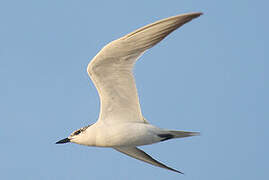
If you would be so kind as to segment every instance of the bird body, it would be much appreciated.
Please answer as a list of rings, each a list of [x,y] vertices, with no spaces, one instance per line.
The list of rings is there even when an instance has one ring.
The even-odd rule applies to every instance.
[[[87,126],[73,132],[69,137],[57,142],[57,144],[71,142],[87,146],[110,147],[129,156],[156,166],[168,169],[180,173],[180,171],[171,168],[159,162],[141,150],[136,147],[139,146],[151,144],[175,138],[182,138],[197,135],[200,133],[193,132],[181,131],[162,129],[150,124],[143,116],[141,110],[133,72],[133,67],[138,58],[147,50],[155,45],[176,29],[195,18],[200,16],[203,13],[188,13],[164,19],[143,27],[116,40],[109,43],[92,59],[88,66],[87,71],[94,84],[97,89],[100,99],[100,114],[97,122],[92,125]]]
[[[88,146],[107,147],[135,146],[147,145],[159,142],[165,140],[169,134],[171,138],[178,138],[183,136],[186,137],[190,136],[199,135],[197,133],[193,132],[177,131],[174,132],[169,130],[161,129],[153,125],[145,123],[121,123],[113,125],[109,125],[102,123],[96,123],[87,128],[84,132],[80,133],[80,135],[75,137],[71,139],[71,142],[75,142],[75,143]],[[178,132],[178,134],[174,133]]]
[[[137,123],[123,123],[112,125],[107,125],[103,123],[96,123],[91,126],[83,133],[82,132],[79,138],[72,140],[79,144],[90,146],[107,147],[133,146],[138,146],[150,144],[158,142],[162,139],[156,135],[163,131],[155,126],[149,124]]]

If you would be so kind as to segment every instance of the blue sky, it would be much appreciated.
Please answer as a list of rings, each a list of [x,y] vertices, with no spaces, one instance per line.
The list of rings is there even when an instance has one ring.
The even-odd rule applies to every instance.
[[[0,119],[1,123],[0,134],[1,141],[0,156],[0,178],[5,179],[50,180],[67,179],[168,179],[216,179],[220,180],[233,179],[268,179],[269,145],[268,147],[269,101],[268,44],[269,40],[268,9],[268,2],[264,0],[258,2],[249,0],[205,1],[186,0],[176,1],[106,1],[86,1],[60,0],[35,1],[1,0],[0,5]],[[187,12],[204,12],[203,16],[185,25],[149,51],[140,59],[135,68],[135,73],[143,114],[152,124],[165,128],[184,130],[200,131],[202,135],[198,137],[174,140],[143,147],[146,152],[162,162],[187,174],[181,175],[149,165],[128,157],[110,149],[79,146],[75,144],[55,145],[56,141],[67,136],[74,130],[96,121],[99,111],[99,100],[96,90],[86,74],[87,64],[104,45],[142,26],[160,19]]]

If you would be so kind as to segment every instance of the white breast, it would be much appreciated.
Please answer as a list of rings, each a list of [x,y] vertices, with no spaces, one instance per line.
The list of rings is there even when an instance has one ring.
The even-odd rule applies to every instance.
[[[112,125],[99,125],[94,127],[96,128],[94,131],[95,135],[91,134],[96,137],[95,138],[95,142],[94,146],[107,147],[129,146],[138,146],[150,144],[158,142],[161,139],[156,135],[162,131],[158,128],[152,125],[143,123],[122,123],[117,125],[116,124]]]

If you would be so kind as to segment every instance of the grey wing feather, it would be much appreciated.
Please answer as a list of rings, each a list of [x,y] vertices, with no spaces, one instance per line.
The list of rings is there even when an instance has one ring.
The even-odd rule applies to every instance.
[[[169,167],[154,159],[152,157],[136,147],[121,147],[117,148],[113,148],[118,151],[134,158],[145,162],[153,165],[159,167],[173,171],[179,173],[183,174],[183,173],[170,167]]]
[[[87,70],[90,77],[97,88],[100,99],[100,103],[101,107],[100,111],[99,120],[111,123],[124,122],[124,121],[141,122],[146,123],[141,112],[136,86],[132,71],[136,60],[148,49],[154,46],[172,32],[184,24],[201,15],[203,13],[188,13],[164,19],[143,27],[112,42],[105,46],[93,59],[89,64]]]

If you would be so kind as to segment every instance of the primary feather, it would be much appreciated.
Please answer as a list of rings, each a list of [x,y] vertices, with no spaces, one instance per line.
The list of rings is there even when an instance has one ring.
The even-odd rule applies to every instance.
[[[128,34],[117,40],[113,41],[104,47],[93,59],[89,64],[87,69],[88,73],[96,87],[97,88],[100,99],[101,108],[100,109],[99,120],[105,121],[111,123],[117,123],[117,121],[140,122],[145,122],[141,112],[136,86],[132,71],[135,63],[139,56],[140,56],[148,49],[155,45],[176,29],[193,19],[201,15],[203,13],[190,13],[176,16],[161,20],[141,28],[133,32]]]

